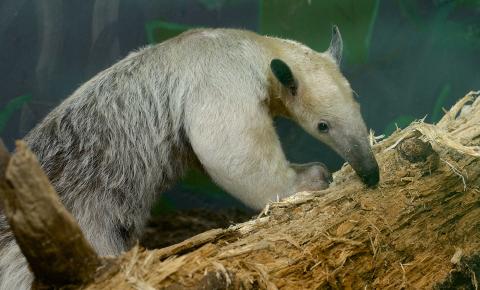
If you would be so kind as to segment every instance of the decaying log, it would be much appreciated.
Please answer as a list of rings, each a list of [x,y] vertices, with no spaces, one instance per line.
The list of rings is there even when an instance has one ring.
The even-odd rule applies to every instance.
[[[330,289],[478,289],[480,276],[480,92],[471,92],[457,103],[436,126],[419,121],[378,143],[372,134],[371,139],[381,171],[381,182],[377,188],[366,188],[348,164],[334,174],[334,182],[327,190],[316,192],[302,192],[278,202],[270,203],[256,219],[224,229],[210,230],[178,244],[161,249],[149,251],[137,246],[116,259],[110,271],[81,289]],[[48,217],[38,216],[35,220],[27,219],[28,223],[16,217],[19,208],[27,212],[43,211],[48,207],[48,216],[55,215],[61,216],[58,199],[32,200],[33,192],[54,192],[44,180],[25,182],[23,173],[15,175],[7,167],[7,179],[11,188],[3,189],[7,211],[14,231],[26,236],[22,246],[35,272],[37,277],[50,270],[36,265],[35,255],[42,255],[49,265],[72,267],[63,257],[74,259],[85,255],[73,250],[70,244],[78,239],[84,242],[82,235],[60,235],[56,250],[65,254],[50,255],[49,248],[39,248],[38,239],[45,239],[44,235],[28,235],[28,232],[48,232],[38,227],[48,228],[50,232],[64,232],[66,225],[42,222]],[[31,194],[14,200],[9,191],[19,188]],[[81,265],[91,269],[88,265],[100,265],[93,255],[90,262],[79,260],[75,270]],[[8,167],[15,165],[26,171],[31,165],[26,166],[10,161]],[[74,275],[69,267],[66,275]],[[36,170],[34,176],[41,174]]]
[[[150,251],[137,247],[118,258],[119,270],[104,281],[89,285],[88,289],[341,289],[477,289],[480,273],[480,96],[472,92],[458,102],[436,126],[418,121],[377,144],[372,136],[373,147],[381,168],[381,182],[377,189],[365,188],[348,164],[334,175],[334,182],[329,189],[319,192],[302,192],[279,202],[270,203],[257,219],[222,230],[211,230],[172,247]]]
[[[2,142],[0,142],[0,194],[3,204],[3,209],[17,242],[28,261],[31,269],[36,278],[35,287],[42,288],[47,285],[55,287],[90,282],[95,276],[97,269],[102,265],[101,261],[83,235],[78,225],[71,214],[65,209],[34,155],[23,141],[16,141],[16,151],[11,157]]]

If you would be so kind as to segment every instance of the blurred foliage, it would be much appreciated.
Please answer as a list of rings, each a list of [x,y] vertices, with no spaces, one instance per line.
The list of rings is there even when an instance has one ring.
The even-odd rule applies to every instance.
[[[147,41],[151,44],[163,42],[163,41],[173,37],[191,28],[190,26],[156,20],[146,23],[145,27],[147,36]]]
[[[401,13],[421,31],[429,32],[429,36],[447,46],[470,45],[476,46],[480,45],[480,21],[474,17],[466,17],[466,11],[470,11],[471,15],[480,13],[480,0],[439,0],[433,1],[433,9],[424,7],[426,2],[411,0],[398,1]]]
[[[388,124],[384,130],[383,134],[387,136],[391,134],[397,130],[398,129],[402,129],[406,127],[411,123],[416,120],[416,118],[412,116],[408,115],[404,115],[398,117]]]
[[[243,0],[198,0],[199,2],[209,10],[218,10],[224,6],[229,5],[229,6],[233,6],[240,3],[245,2],[247,1]]]
[[[224,191],[211,181],[211,180],[206,174],[195,169],[192,169],[187,172],[186,176],[182,180],[181,184],[185,189],[193,191],[198,191],[199,194],[206,194],[211,197],[216,198],[220,197],[224,195]]]
[[[444,114],[443,110],[447,99],[451,94],[451,88],[450,84],[445,84],[442,89],[435,103],[432,114],[431,118],[432,122],[437,122],[441,119]]]
[[[187,0],[177,1],[155,0],[119,0],[119,10],[112,14],[116,17],[100,37],[100,42],[90,42],[91,30],[103,21],[93,21],[94,5],[84,5],[71,1],[50,3],[59,17],[43,18],[38,13],[37,4],[28,6],[26,1],[4,0],[3,15],[6,20],[0,27],[1,47],[0,56],[5,80],[1,83],[3,95],[16,96],[27,90],[31,92],[38,104],[61,100],[80,83],[85,81],[81,65],[91,62],[92,73],[117,61],[119,56],[141,45],[158,43],[175,36],[197,25],[204,26],[249,28],[263,34],[293,39],[306,44],[318,51],[325,51],[330,43],[331,24],[338,24],[344,40],[344,63],[341,69],[359,94],[367,124],[375,129],[388,135],[398,127],[405,127],[412,121],[427,116],[427,122],[437,122],[443,115],[443,108],[449,106],[465,91],[478,89],[480,74],[477,69],[480,46],[480,0],[270,0]],[[326,148],[319,146],[318,142],[287,121],[281,120],[276,123],[286,156],[294,162],[319,159],[328,164],[335,164]],[[227,199],[203,172],[191,170],[175,189],[176,197],[165,195],[153,212],[173,211],[181,200],[179,192],[190,193],[195,203],[201,196],[223,202]],[[12,124],[27,129],[47,113],[45,108],[33,114],[31,110],[21,110],[22,106],[31,101],[31,96],[23,95],[5,102],[0,109],[0,133],[12,140],[21,136],[11,125],[20,113],[20,119],[29,121],[22,125]],[[48,90],[42,90],[30,84],[45,83],[41,71],[35,69],[43,39],[56,40],[60,48],[48,64],[48,69],[54,72],[48,80]],[[252,12],[247,20],[245,11]],[[50,27],[53,34],[45,34]],[[145,35],[137,34],[143,28]],[[55,19],[66,20],[57,23]]]
[[[168,196],[164,195],[162,195],[159,199],[154,205],[151,210],[151,214],[155,216],[158,215],[173,212],[177,210],[177,208],[174,203],[175,202],[172,202]]]
[[[4,107],[0,109],[0,133],[2,133],[11,117],[12,117],[14,113],[21,109],[23,105],[31,100],[31,96],[27,95],[22,95],[24,96],[20,96],[16,97],[8,102]]]
[[[431,117],[432,122],[437,122],[441,119],[444,114],[444,105],[448,97],[451,93],[451,88],[450,84],[446,84],[442,89],[437,99],[432,112]],[[384,130],[383,134],[388,136],[394,132],[399,128],[402,129],[406,127],[414,121],[419,119],[409,115],[403,115],[396,118],[387,125]]]
[[[305,0],[300,1],[280,0],[270,0],[266,1],[262,1],[260,32],[264,34],[277,36],[296,40],[306,44],[317,51],[323,51],[327,49],[330,41],[330,36],[331,32],[330,28],[332,24],[338,25],[344,40],[344,57],[348,62],[357,63],[363,63],[367,61],[372,31],[378,11],[379,0],[362,0],[311,1]],[[314,33],[318,36],[313,37]]]
[[[419,46],[417,55],[422,56],[427,59],[432,52],[441,48],[445,51],[449,50],[454,51],[460,48],[467,49],[478,49],[480,46],[480,22],[475,15],[480,14],[480,0],[440,0],[428,1],[402,0],[398,2],[400,11],[409,22],[415,27],[418,34],[428,36]],[[440,85],[440,91],[435,99],[431,114],[427,115],[428,122],[436,122],[440,120],[443,115],[443,109],[457,97],[453,92],[451,82]],[[403,127],[407,125],[415,119],[422,118],[423,116],[400,115],[385,126],[384,134],[388,135],[394,130],[396,125]],[[412,69],[411,77],[416,80],[425,79],[424,71],[420,70],[416,71]],[[420,85],[417,81],[413,81],[410,90],[418,89]],[[446,59],[437,59],[439,63],[445,62]],[[438,72],[428,72],[432,75],[438,75]],[[466,91],[475,88],[465,88]],[[463,77],[456,74],[455,77]],[[456,64],[452,63],[450,65],[454,66]],[[452,77],[450,81],[455,81]]]

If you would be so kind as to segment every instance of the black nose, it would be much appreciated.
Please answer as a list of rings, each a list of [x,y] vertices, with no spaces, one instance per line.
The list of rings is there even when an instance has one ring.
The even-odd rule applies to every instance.
[[[380,177],[379,176],[379,169],[377,164],[375,164],[375,166],[367,171],[363,174],[361,176],[363,183],[370,187],[372,187],[376,186],[379,182]]]

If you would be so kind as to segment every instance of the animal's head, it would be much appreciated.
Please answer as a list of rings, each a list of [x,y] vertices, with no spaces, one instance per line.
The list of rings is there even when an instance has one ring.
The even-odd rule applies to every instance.
[[[360,107],[353,96],[353,92],[349,83],[342,74],[339,68],[342,52],[342,39],[338,28],[334,26],[329,49],[323,53],[316,52],[300,44],[289,41],[283,41],[283,48],[280,57],[272,60],[270,66],[274,81],[275,95],[281,102],[286,115],[295,121],[309,133],[332,148],[350,164],[366,185],[373,186],[379,182],[379,168],[370,146],[368,133],[360,111]]]

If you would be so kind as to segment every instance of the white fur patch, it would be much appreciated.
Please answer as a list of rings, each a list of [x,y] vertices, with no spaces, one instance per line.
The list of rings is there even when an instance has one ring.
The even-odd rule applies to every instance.
[[[29,270],[26,259],[23,256],[18,246],[13,242],[11,242],[4,248],[0,250],[0,290],[26,290],[30,289],[33,281],[33,276]]]

